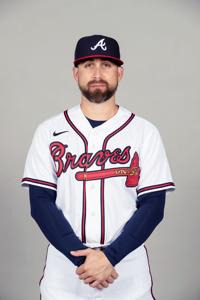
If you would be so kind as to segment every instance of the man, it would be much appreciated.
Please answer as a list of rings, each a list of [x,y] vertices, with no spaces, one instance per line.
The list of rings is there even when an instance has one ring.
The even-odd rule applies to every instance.
[[[164,148],[158,130],[149,122],[135,115],[126,109],[116,104],[115,94],[119,83],[123,76],[123,62],[120,57],[119,45],[115,39],[100,35],[81,37],[76,46],[73,74],[81,92],[81,103],[42,123],[36,130],[27,158],[22,184],[29,187],[30,194],[31,214],[38,224],[50,243],[47,254],[46,266],[40,284],[41,300],[106,299],[149,300],[154,298],[152,291],[152,281],[148,263],[148,259],[144,243],[163,217],[165,201],[165,192],[174,189],[169,167]]]

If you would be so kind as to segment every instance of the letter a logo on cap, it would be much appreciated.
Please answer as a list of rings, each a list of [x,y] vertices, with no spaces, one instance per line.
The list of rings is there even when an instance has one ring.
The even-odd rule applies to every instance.
[[[92,49],[93,51],[97,49],[99,47],[101,47],[102,50],[105,51],[107,50],[106,43],[104,41],[105,39],[104,38],[102,39],[93,47],[91,47],[91,51]]]

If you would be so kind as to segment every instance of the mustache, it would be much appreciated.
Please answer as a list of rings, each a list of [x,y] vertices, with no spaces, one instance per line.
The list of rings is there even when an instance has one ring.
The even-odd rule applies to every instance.
[[[93,80],[89,82],[88,81],[88,85],[95,84],[106,84],[107,86],[107,82],[103,80]]]

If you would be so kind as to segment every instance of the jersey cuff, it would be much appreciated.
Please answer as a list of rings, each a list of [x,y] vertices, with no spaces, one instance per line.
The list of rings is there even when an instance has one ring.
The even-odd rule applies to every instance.
[[[45,181],[31,178],[27,177],[23,178],[22,177],[21,183],[22,187],[28,187],[30,185],[34,185],[47,188],[47,187],[56,191],[57,189],[57,184],[50,182]]]
[[[137,195],[139,196],[143,194],[145,194],[151,192],[164,190],[168,191],[172,191],[175,190],[175,184],[172,182],[168,182],[166,183],[160,184],[149,186],[142,188],[138,189],[137,191]]]

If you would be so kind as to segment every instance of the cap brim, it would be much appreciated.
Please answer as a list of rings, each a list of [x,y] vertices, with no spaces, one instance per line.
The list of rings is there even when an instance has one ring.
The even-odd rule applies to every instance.
[[[92,55],[90,56],[86,56],[79,58],[74,61],[74,65],[75,67],[80,63],[87,60],[95,58],[104,58],[109,60],[113,62],[119,66],[120,66],[125,63],[121,60],[115,57],[104,55]]]

